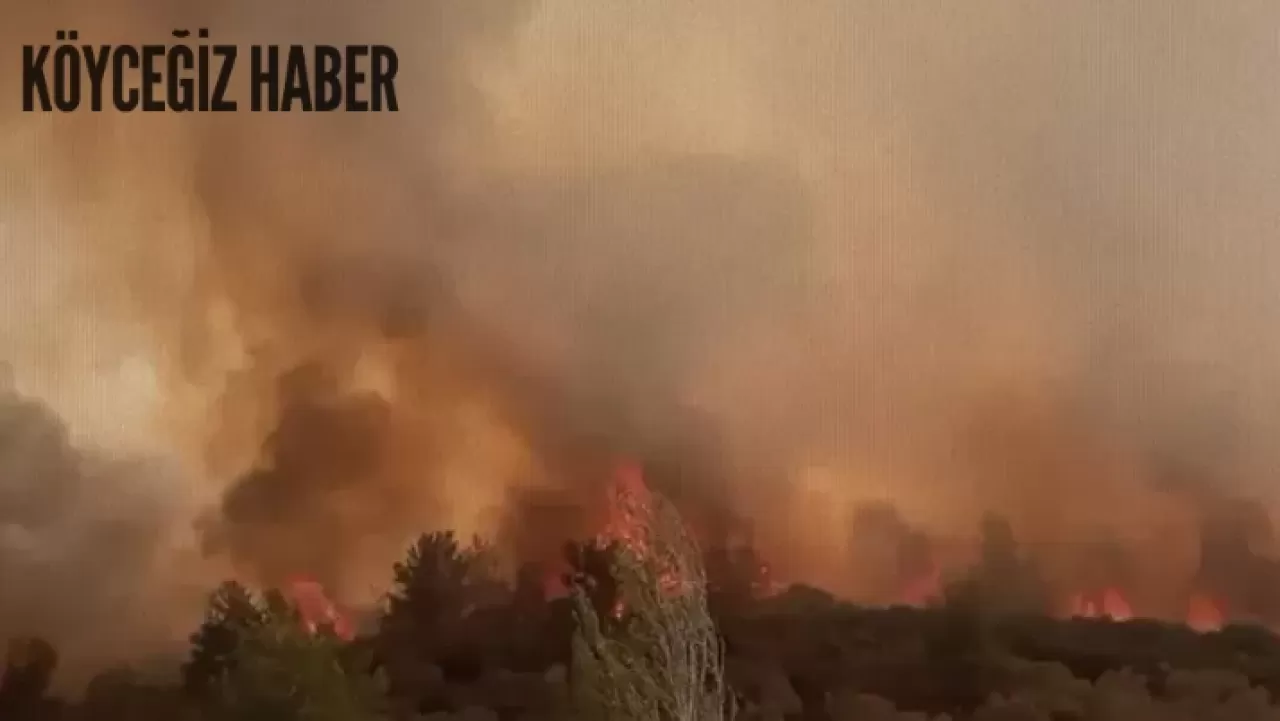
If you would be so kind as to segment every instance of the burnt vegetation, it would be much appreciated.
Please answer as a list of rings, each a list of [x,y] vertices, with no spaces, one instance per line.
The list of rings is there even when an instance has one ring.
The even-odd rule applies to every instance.
[[[987,551],[969,575],[949,586],[931,607],[858,607],[803,585],[763,595],[757,582],[761,562],[749,549],[697,551],[669,517],[639,554],[616,542],[573,543],[564,548],[564,596],[548,597],[545,569],[530,565],[505,581],[489,546],[444,532],[423,535],[392,570],[392,587],[381,609],[348,641],[325,625],[312,631],[283,594],[226,583],[211,594],[205,620],[192,635],[188,658],[171,680],[122,667],[99,674],[75,701],[58,699],[50,691],[57,669],[57,650],[39,638],[11,639],[0,689],[0,719],[7,721],[160,721],[241,719],[268,721],[633,719],[637,721],[931,719],[986,721],[1280,720],[1280,640],[1259,626],[1230,625],[1209,634],[1154,620],[1054,619],[1036,611],[1036,575],[1017,565],[1017,550],[996,522],[989,525]],[[684,581],[673,588],[665,575],[677,566]]]

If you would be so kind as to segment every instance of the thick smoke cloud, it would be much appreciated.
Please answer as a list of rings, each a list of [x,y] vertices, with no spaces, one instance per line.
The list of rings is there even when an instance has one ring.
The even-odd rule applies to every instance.
[[[203,25],[221,42],[390,42],[401,52],[399,115],[21,116],[15,74],[2,74],[5,188],[0,198],[0,355],[13,364],[15,384],[61,414],[75,443],[124,458],[164,458],[180,470],[151,494],[121,497],[113,507],[148,529],[154,504],[179,510],[128,559],[66,555],[65,568],[123,566],[182,545],[171,529],[198,525],[207,554],[256,579],[313,572],[354,599],[384,581],[386,563],[415,531],[443,524],[500,538],[518,555],[539,554],[548,535],[589,530],[594,496],[619,456],[637,457],[705,523],[750,533],[780,574],[871,597],[885,595],[883,573],[851,572],[868,532],[900,550],[903,575],[965,554],[985,513],[1001,513],[1062,585],[1129,582],[1136,605],[1175,615],[1198,572],[1217,504],[1240,496],[1270,513],[1280,347],[1268,333],[1280,316],[1271,281],[1279,157],[1274,4],[1250,0],[1206,10],[1149,2],[966,5],[868,0],[605,3],[512,1],[206,3],[197,11],[141,0],[14,8],[0,34],[9,46],[52,41],[54,29],[75,26],[89,41],[144,42]],[[85,528],[66,503],[51,506],[59,542]],[[867,531],[866,501],[894,506]],[[32,604],[54,592],[30,585]]]
[[[0,636],[11,638],[37,634],[64,649],[68,680],[74,681],[80,672],[126,657],[170,653],[188,617],[169,612],[201,598],[200,576],[183,577],[180,568],[196,569],[201,562],[193,547],[185,559],[179,550],[162,542],[175,536],[172,521],[182,511],[165,498],[164,486],[175,482],[174,470],[163,464],[139,460],[116,460],[108,454],[73,447],[64,424],[45,405],[0,387],[0,579]],[[149,614],[137,614],[139,598],[156,604]]]

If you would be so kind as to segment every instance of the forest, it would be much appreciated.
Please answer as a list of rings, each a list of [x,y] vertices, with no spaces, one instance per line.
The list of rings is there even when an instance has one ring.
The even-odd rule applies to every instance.
[[[580,718],[637,721],[834,721],[910,719],[921,721],[1248,721],[1280,718],[1280,641],[1262,626],[1228,625],[1208,633],[1154,620],[1056,619],[1038,609],[1035,571],[1014,542],[988,543],[969,574],[948,584],[940,598],[923,607],[859,607],[803,585],[762,594],[759,560],[749,548],[700,550],[675,509],[656,494],[645,502],[637,532],[624,540],[567,543],[563,596],[547,593],[543,568],[530,565],[506,581],[489,546],[445,532],[424,533],[392,569],[392,588],[378,612],[367,619],[317,619],[282,590],[256,591],[229,581],[210,594],[205,621],[192,633],[186,661],[166,680],[123,667],[102,672],[75,698],[59,698],[53,691],[58,651],[40,638],[11,638],[0,688],[0,719],[7,721],[555,721]]]

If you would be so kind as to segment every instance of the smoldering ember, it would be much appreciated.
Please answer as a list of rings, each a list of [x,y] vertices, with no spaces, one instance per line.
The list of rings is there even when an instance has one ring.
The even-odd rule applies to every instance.
[[[1275,82],[1280,3],[885,2],[881,0],[378,0],[66,0],[10,4],[0,26],[12,62],[0,66],[0,290],[0,721],[1280,721],[1280,292],[1280,83]],[[118,59],[139,111],[115,113],[112,69]],[[17,93],[47,88],[53,112],[21,112]],[[18,47],[51,42],[46,60],[34,46],[23,78]]]

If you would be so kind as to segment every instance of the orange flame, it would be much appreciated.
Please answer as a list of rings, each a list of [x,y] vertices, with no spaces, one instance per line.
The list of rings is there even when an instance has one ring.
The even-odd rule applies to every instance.
[[[652,561],[650,528],[653,512],[653,495],[638,464],[623,461],[616,469],[608,493],[604,520],[593,540],[602,545],[618,544],[644,561]],[[681,569],[671,566],[675,559],[662,559],[658,571],[658,583],[661,590],[668,595],[681,594],[690,581],[682,576]],[[774,578],[771,568],[765,563],[760,563],[751,585],[752,594],[759,598],[779,594],[785,586]],[[547,569],[542,579],[542,590],[545,598],[560,598],[570,593],[565,581],[563,566]],[[613,612],[618,617],[626,610],[620,602]]]
[[[1074,594],[1071,599],[1071,615],[1075,617],[1090,618],[1106,618],[1118,621],[1126,621],[1132,619],[1134,614],[1128,601],[1119,589],[1108,587],[1099,592]]]
[[[909,581],[902,590],[900,597],[901,604],[908,606],[924,606],[940,596],[941,590],[941,569],[934,563],[927,572]]]
[[[644,479],[642,469],[635,463],[623,463],[617,468],[610,494],[608,520],[597,540],[606,543],[618,543],[642,559],[651,560],[652,551],[649,534],[653,511],[652,504],[653,496]],[[689,582],[681,576],[680,569],[668,566],[667,559],[660,559],[662,566],[658,571],[658,586],[665,594],[680,594]],[[626,609],[620,601],[613,613],[619,617]]]
[[[1192,596],[1189,602],[1186,619],[1186,624],[1193,629],[1202,633],[1206,633],[1220,629],[1224,621],[1224,614],[1221,604],[1209,597],[1197,593]]]
[[[647,554],[648,543],[646,522],[650,513],[650,494],[639,466],[627,463],[621,465],[615,473],[614,484],[610,490],[608,514],[605,526],[598,535],[598,540],[605,543],[618,542],[639,555]]]
[[[645,559],[649,554],[649,544],[647,536],[651,494],[644,480],[642,470],[634,463],[623,463],[616,469],[608,495],[604,521],[593,539],[600,545],[618,544],[640,557]],[[561,598],[570,593],[564,574],[567,569],[564,564],[558,563],[547,569],[542,580],[542,592],[546,599]],[[664,578],[661,583],[666,587],[671,584],[671,580]],[[622,609],[615,609],[615,614],[620,614]]]
[[[337,637],[345,641],[351,641],[355,635],[352,624],[330,599],[319,582],[309,577],[298,575],[290,578],[285,584],[284,591],[286,597],[297,609],[308,632],[314,633],[322,626],[329,626]]]

